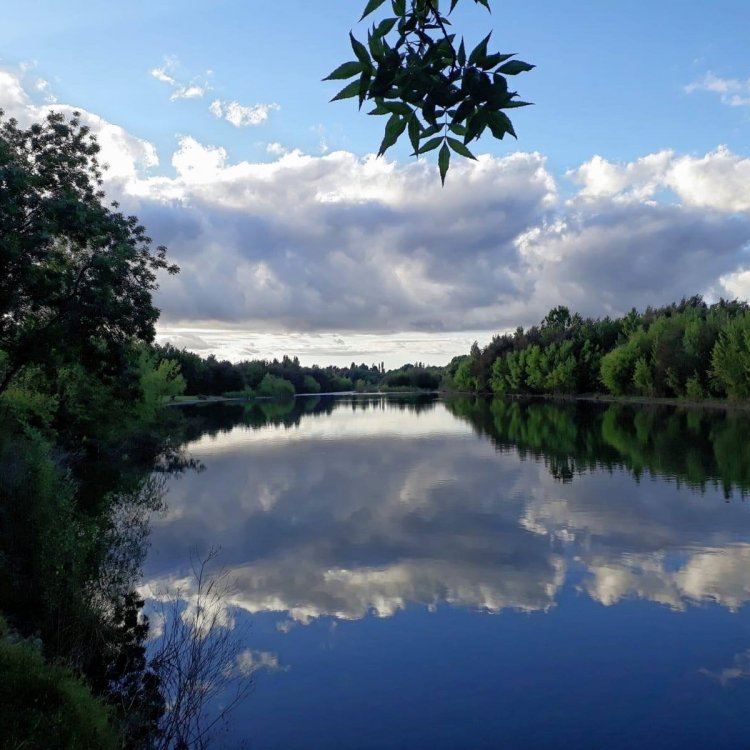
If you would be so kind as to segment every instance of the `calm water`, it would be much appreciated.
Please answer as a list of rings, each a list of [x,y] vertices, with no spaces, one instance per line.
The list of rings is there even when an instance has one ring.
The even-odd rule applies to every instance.
[[[238,406],[187,410],[188,451],[206,467],[171,480],[166,513],[155,519],[145,579],[155,591],[186,575],[190,555],[220,545],[220,561],[237,581],[227,610],[237,631],[245,630],[256,687],[236,713],[219,744],[264,749],[367,748],[743,748],[750,747],[750,509],[742,497],[750,485],[750,424],[747,417],[673,410],[472,400],[452,401],[346,397],[315,399],[245,409]]]

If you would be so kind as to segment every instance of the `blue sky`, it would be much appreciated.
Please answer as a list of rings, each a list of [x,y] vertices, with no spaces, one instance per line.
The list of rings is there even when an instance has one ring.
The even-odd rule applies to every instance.
[[[348,356],[355,337],[417,333],[426,340],[438,333],[454,343],[427,347],[430,357],[443,360],[476,336],[537,321],[552,304],[565,303],[597,316],[696,292],[745,296],[750,287],[745,265],[750,118],[750,66],[746,42],[750,5],[746,2],[559,2],[494,3],[492,16],[465,0],[454,24],[472,45],[492,26],[494,46],[539,66],[515,81],[522,98],[536,103],[514,115],[519,142],[484,140],[475,151],[488,154],[484,168],[451,171],[445,192],[409,160],[407,148],[394,148],[388,162],[366,166],[381,137],[382,121],[359,114],[351,101],[328,104],[338,85],[320,81],[337,64],[352,57],[346,32],[366,33],[356,22],[364,3],[347,0],[244,2],[194,0],[116,3],[38,1],[6,7],[0,32],[0,104],[10,113],[40,113],[48,105],[80,107],[99,123],[122,129],[111,143],[135,162],[109,190],[140,215],[184,270],[180,281],[164,283],[164,328],[233,331],[228,338],[270,336],[267,346],[294,347],[308,334],[346,341],[342,352],[328,346],[326,357]],[[191,346],[222,351],[235,358],[268,350],[212,342],[194,332]],[[225,297],[234,282],[244,293],[255,288],[265,311],[249,302],[229,306]],[[644,253],[635,264],[643,273],[618,286],[618,266],[636,252]],[[372,259],[397,270],[371,295]],[[303,207],[304,221],[290,234],[285,202]],[[479,211],[492,223],[467,229],[461,218]],[[428,230],[433,222],[445,222],[442,250]],[[485,203],[467,200],[467,184],[487,193]],[[434,217],[414,196],[434,196]],[[218,248],[216,227],[234,227]],[[348,301],[338,312],[325,309],[331,298]],[[667,272],[676,278],[660,286],[648,281]],[[237,268],[231,280],[209,270]],[[270,180],[272,201],[257,197]],[[369,283],[359,290],[357,264]],[[277,165],[262,176],[260,164]],[[148,159],[133,155],[146,147]]]

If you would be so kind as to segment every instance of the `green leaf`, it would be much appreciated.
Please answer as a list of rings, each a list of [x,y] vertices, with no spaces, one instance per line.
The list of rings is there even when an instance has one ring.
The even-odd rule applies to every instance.
[[[383,155],[387,149],[391,147],[395,143],[406,127],[407,123],[406,119],[401,117],[397,114],[393,114],[386,124],[384,136],[380,148],[378,152],[378,156]]]
[[[480,137],[483,131],[488,126],[488,112],[484,109],[479,109],[468,119],[466,132],[464,135],[464,142],[465,144]]]
[[[359,74],[362,72],[362,64],[358,61],[351,61],[342,64],[338,67],[323,80],[333,80],[346,79]]]
[[[480,65],[483,69],[488,70],[511,58],[514,55],[510,54],[495,53],[485,56]]]
[[[382,38],[378,36],[374,28],[372,33],[368,33],[368,46],[373,59],[378,60],[382,59],[385,52]]]
[[[340,91],[330,100],[331,102],[353,97],[358,95],[360,91],[360,81],[357,80],[350,83]]]
[[[406,14],[406,0],[392,0],[392,5],[393,11],[395,15],[403,18]]]
[[[525,106],[530,106],[534,103],[518,100],[512,100],[503,106],[504,109],[524,107]]]
[[[475,110],[475,106],[472,100],[466,97],[461,103],[453,114],[453,123],[459,124],[469,117]]]
[[[408,121],[408,136],[412,146],[414,154],[418,154],[421,128],[419,120],[415,112]]]
[[[445,181],[445,177],[449,168],[450,160],[450,151],[446,143],[443,143],[438,156],[438,166],[442,185],[444,186]]]
[[[375,108],[367,113],[369,115],[383,115],[390,114],[390,110],[386,109],[382,101],[377,99]]]
[[[382,106],[389,112],[407,117],[411,117],[413,110],[407,105],[400,101],[384,102]]]
[[[420,155],[428,152],[433,150],[439,146],[444,140],[443,136],[433,138],[420,147],[418,152]]]
[[[462,38],[457,55],[457,61],[459,66],[463,67],[466,63],[466,55],[465,46],[463,38]]]
[[[421,135],[421,139],[429,138],[439,132],[444,127],[441,125],[432,125],[422,131]]]
[[[350,31],[351,46],[357,58],[365,70],[371,71],[372,67],[370,57],[366,47],[354,37]]]
[[[447,137],[447,142],[453,151],[462,156],[476,161],[476,158],[468,148],[462,143],[455,138]]]
[[[375,35],[382,38],[388,34],[393,28],[397,22],[397,18],[387,18],[379,23],[375,31]]]
[[[361,108],[368,94],[371,80],[371,77],[368,71],[364,71],[361,75],[359,81],[359,108]]]
[[[511,96],[508,91],[507,80],[502,75],[494,74],[487,102],[491,109],[502,109],[510,100]]]
[[[366,6],[362,15],[359,20],[361,21],[367,16],[374,11],[381,5],[386,1],[384,0],[369,0]]]
[[[523,72],[528,72],[537,66],[518,60],[513,60],[506,63],[499,68],[498,67],[498,72],[508,75],[516,75]]]
[[[489,127],[494,137],[501,140],[506,133],[510,133],[513,137],[517,137],[510,119],[508,116],[501,112],[490,112],[487,117]]]
[[[474,49],[471,53],[468,61],[469,65],[475,65],[486,56],[488,43],[492,33],[491,31]]]

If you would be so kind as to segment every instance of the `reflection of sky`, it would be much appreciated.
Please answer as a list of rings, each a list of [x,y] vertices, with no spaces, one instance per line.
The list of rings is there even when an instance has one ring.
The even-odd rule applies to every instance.
[[[692,731],[700,736],[698,700],[720,706],[729,737],[736,739],[727,707],[743,681],[710,679],[733,666],[750,641],[750,630],[742,606],[750,597],[750,515],[742,503],[725,504],[719,492],[698,493],[663,480],[635,481],[626,471],[588,473],[567,485],[554,481],[542,464],[497,451],[438,406],[425,412],[338,409],[329,416],[304,417],[297,428],[242,429],[197,442],[190,448],[208,469],[172,481],[166,516],[155,520],[145,578],[154,591],[181,583],[192,550],[216,545],[237,584],[229,602],[240,617],[252,617],[252,648],[276,655],[289,670],[262,674],[248,710],[260,746],[297,747],[497,747],[497,738],[527,738],[510,747],[626,747],[645,742],[647,723],[656,722],[671,736],[681,736],[678,712],[691,711]],[[455,722],[464,727],[494,726],[483,741],[462,744]],[[288,711],[302,723],[298,732],[268,723]],[[564,727],[575,745],[551,743],[546,726]],[[598,727],[590,711],[604,712],[611,728]],[[377,716],[393,725],[393,733],[372,728]],[[580,734],[584,699],[591,736]],[[429,718],[432,724],[416,735],[412,724]],[[430,708],[436,701],[447,714],[438,721]],[[547,703],[541,729],[537,720],[542,696]],[[490,708],[499,700],[510,709],[506,716]],[[663,713],[648,713],[647,696]],[[521,698],[526,689],[538,694],[531,702]],[[639,712],[640,729],[628,721]]]

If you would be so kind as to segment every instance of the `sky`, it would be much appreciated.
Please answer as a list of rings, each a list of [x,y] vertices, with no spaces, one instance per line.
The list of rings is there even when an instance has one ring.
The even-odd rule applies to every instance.
[[[522,98],[535,104],[512,113],[518,141],[483,138],[476,147],[478,162],[454,163],[441,189],[434,160],[411,158],[403,145],[376,159],[383,121],[359,112],[352,101],[328,103],[341,85],[320,79],[352,56],[347,32],[365,37],[366,23],[357,24],[365,0],[213,0],[138,0],[125,4],[75,0],[35,0],[6,7],[0,27],[0,107],[24,123],[41,119],[48,110],[79,111],[98,135],[107,164],[106,192],[143,222],[156,243],[166,245],[181,274],[163,278],[154,302],[162,310],[158,340],[234,360],[298,355],[303,364],[422,361],[441,364],[494,334],[539,322],[551,307],[562,304],[587,316],[615,315],[701,293],[708,299],[750,296],[750,63],[746,40],[750,11],[748,0],[701,3],[691,0],[622,3],[546,0],[492,3],[493,14],[462,0],[453,25],[472,47],[492,28],[491,50],[514,53],[538,67],[513,81]]]

